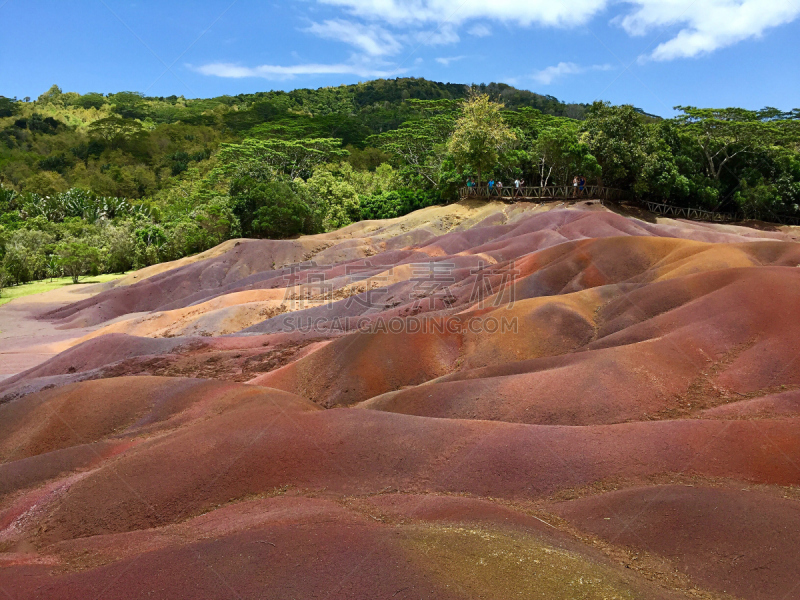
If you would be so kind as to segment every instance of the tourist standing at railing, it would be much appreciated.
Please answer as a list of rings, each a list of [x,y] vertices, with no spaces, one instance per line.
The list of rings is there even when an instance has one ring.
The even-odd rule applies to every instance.
[[[584,190],[586,185],[586,181],[585,177],[581,176],[579,178],[579,191],[581,196],[585,195],[584,194]]]
[[[466,183],[469,197],[470,196],[474,195],[475,189],[474,191],[475,184],[473,180],[472,179],[468,179]]]
[[[578,192],[579,178],[578,176],[575,176],[573,180],[573,197],[577,197]]]
[[[494,192],[495,181],[491,179],[488,183],[488,196],[491,196]]]
[[[496,187],[497,195],[500,197],[502,197],[503,185],[501,181],[498,181],[495,186]]]
[[[521,188],[524,183],[524,181],[523,181],[518,178],[514,181],[515,189],[515,197],[517,197],[521,195]]]

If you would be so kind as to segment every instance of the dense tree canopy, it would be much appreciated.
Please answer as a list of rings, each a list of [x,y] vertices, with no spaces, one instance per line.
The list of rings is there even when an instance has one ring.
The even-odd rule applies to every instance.
[[[61,244],[56,248],[57,263],[63,271],[64,275],[71,278],[74,283],[78,283],[81,277],[88,275],[96,275],[102,264],[101,256],[99,249],[82,242],[69,241]]]
[[[504,105],[491,101],[487,94],[473,91],[461,107],[461,113],[456,123],[447,147],[460,171],[465,167],[471,167],[477,174],[479,183],[483,182],[482,175],[504,159],[506,154],[518,138],[505,122],[501,112]]]
[[[76,94],[53,86],[33,102],[0,97],[0,285],[8,285],[56,275],[95,271],[119,272],[193,254],[236,236],[279,238],[331,230],[361,219],[393,218],[436,203],[453,201],[466,178],[524,179],[530,185],[563,185],[576,176],[626,190],[641,199],[741,213],[744,217],[769,219],[782,214],[800,215],[800,111],[682,108],[677,119],[659,119],[631,106],[565,104],[554,98],[495,83],[468,86],[402,78],[313,90],[280,91],[202,99],[145,96],[135,92]]]

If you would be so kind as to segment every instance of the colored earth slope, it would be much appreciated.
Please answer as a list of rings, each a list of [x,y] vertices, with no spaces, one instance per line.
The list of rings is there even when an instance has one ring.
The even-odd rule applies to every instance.
[[[358,223],[337,232],[289,240],[233,240],[196,257],[146,269],[80,295],[57,296],[0,308],[0,321],[16,331],[2,338],[5,378],[0,381],[0,591],[9,598],[468,598],[765,600],[800,596],[800,250],[796,230],[633,218],[591,202],[572,204],[468,203],[428,208],[398,219]]]

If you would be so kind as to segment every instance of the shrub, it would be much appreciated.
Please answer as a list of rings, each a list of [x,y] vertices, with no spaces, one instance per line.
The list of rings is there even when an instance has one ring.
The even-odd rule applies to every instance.
[[[80,278],[87,275],[96,275],[99,271],[102,264],[101,255],[99,249],[80,242],[71,241],[60,244],[57,249],[58,263],[66,275],[72,278],[73,283],[79,283]]]
[[[435,205],[440,202],[439,194],[433,191],[413,190],[401,190],[360,197],[361,213],[361,218],[366,220],[377,219],[389,219],[402,216],[423,208]]]

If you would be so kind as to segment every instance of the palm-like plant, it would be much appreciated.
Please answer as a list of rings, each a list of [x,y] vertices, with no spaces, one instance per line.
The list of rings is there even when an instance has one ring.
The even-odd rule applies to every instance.
[[[30,193],[23,196],[21,213],[23,217],[30,218],[41,216],[52,222],[60,222],[66,218],[75,217],[80,218],[90,223],[95,223],[101,220],[109,220],[119,217],[139,217],[150,218],[150,211],[146,206],[139,204],[135,205],[123,198],[98,196],[92,192],[76,188],[51,196],[41,196]]]

